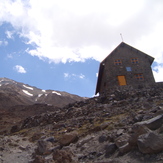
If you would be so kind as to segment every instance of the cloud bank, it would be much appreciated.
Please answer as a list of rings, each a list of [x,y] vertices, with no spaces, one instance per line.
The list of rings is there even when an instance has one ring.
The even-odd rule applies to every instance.
[[[163,40],[163,20],[162,22],[163,14],[163,4],[162,0],[153,1],[145,0],[139,0],[135,1],[127,0],[88,0],[77,1],[75,0],[38,0],[27,0],[0,0],[0,24],[7,22],[11,24],[19,36],[26,39],[26,44],[32,45],[34,49],[28,49],[28,53],[33,56],[36,56],[43,60],[56,63],[60,62],[64,63],[73,61],[78,62],[82,62],[88,59],[93,59],[99,61],[103,60],[122,40],[120,34],[121,32],[125,42],[146,53],[154,57],[156,62],[159,64],[163,63],[163,48],[162,44]],[[7,30],[6,33],[6,37],[11,38],[13,37],[12,32]]]

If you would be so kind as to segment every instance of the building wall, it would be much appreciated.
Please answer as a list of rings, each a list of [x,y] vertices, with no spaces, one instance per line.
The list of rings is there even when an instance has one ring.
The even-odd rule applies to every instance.
[[[116,87],[119,87],[118,76],[125,76],[127,86],[131,86],[137,88],[143,86],[141,87],[145,87],[151,84],[155,83],[151,67],[151,64],[149,60],[149,56],[131,47],[130,49],[130,47],[120,46],[113,51],[101,64],[105,65],[104,66],[104,70],[102,76],[100,91],[100,93],[102,93],[108,90],[113,89]],[[143,76],[143,80],[136,78],[135,74],[142,74]],[[132,64],[131,59],[135,58],[138,59],[138,63],[133,63]],[[115,64],[115,60],[120,60],[122,64],[118,65]],[[122,87],[124,86],[119,86]]]

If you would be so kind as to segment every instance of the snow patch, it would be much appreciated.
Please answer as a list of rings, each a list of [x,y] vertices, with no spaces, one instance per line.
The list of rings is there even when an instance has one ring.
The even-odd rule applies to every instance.
[[[32,96],[34,95],[25,90],[22,90],[24,93],[30,96]]]
[[[46,90],[42,90],[42,92],[46,92]]]
[[[40,97],[44,94],[38,94],[38,97]]]
[[[35,99],[36,102],[40,96],[41,97],[43,94],[38,94],[38,98]]]
[[[24,87],[28,89],[33,90],[33,88],[31,87],[29,87],[25,85],[23,85]]]
[[[2,86],[1,83],[0,86]]]
[[[52,91],[52,93],[56,94],[60,96],[61,96],[61,94],[55,91]]]
[[[99,95],[99,93],[96,93],[98,94],[91,96],[94,97],[98,97]]]
[[[46,97],[48,94],[45,94]]]

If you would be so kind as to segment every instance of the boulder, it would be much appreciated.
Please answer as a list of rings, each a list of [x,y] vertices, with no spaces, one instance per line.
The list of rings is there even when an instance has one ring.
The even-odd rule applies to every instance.
[[[105,156],[106,158],[110,157],[110,155],[114,153],[117,149],[117,147],[115,143],[111,143],[105,146],[106,153],[105,151]]]
[[[139,122],[136,124],[141,125],[143,125],[147,127],[152,130],[155,130],[161,127],[163,123],[163,114],[161,115],[159,115],[146,121]]]
[[[124,129],[120,129],[118,130],[117,131],[117,136],[119,136],[123,134],[124,133]]]
[[[119,147],[119,151],[123,154],[129,152],[132,148],[132,146],[128,143],[130,142],[126,142],[126,144],[124,144],[124,145]]]
[[[142,153],[146,153],[150,154],[157,153],[161,151],[163,151],[163,135],[155,133],[156,132],[149,132],[145,134],[139,136],[138,139],[137,144],[139,149]]]
[[[11,133],[15,133],[15,132],[19,131],[19,127],[17,125],[13,125],[15,126],[12,126],[10,131]]]
[[[47,155],[51,153],[52,152],[51,147],[52,149],[52,143],[48,141],[42,140],[38,140],[38,142],[37,146],[38,146],[36,150],[38,154],[43,155]]]
[[[137,124],[134,124],[131,130],[131,132],[129,140],[129,144],[132,146],[138,145],[137,144],[137,140],[140,135],[147,133],[150,131],[146,126],[136,123]]]
[[[132,148],[133,147],[129,144],[130,136],[131,135],[125,134],[122,135],[115,139],[115,143],[121,153],[125,153],[131,150]]]
[[[85,144],[91,141],[94,137],[95,136],[92,136],[87,138],[83,140],[81,140],[79,141],[76,146],[77,146],[77,148],[81,147]]]
[[[117,146],[118,147],[125,145],[129,140],[130,136],[130,134],[129,136],[126,132],[126,134],[124,134],[115,139],[115,143]]]
[[[102,143],[108,140],[108,137],[104,135],[101,135],[101,137],[100,135],[98,139],[99,143]]]
[[[62,146],[66,146],[77,141],[78,139],[78,134],[75,132],[71,132],[73,133],[68,133],[63,135],[59,140],[60,145]]]
[[[53,152],[53,159],[55,162],[56,163],[75,163],[73,160],[73,156],[72,152],[65,150],[57,150]]]
[[[163,125],[158,129],[158,133],[163,133]]]

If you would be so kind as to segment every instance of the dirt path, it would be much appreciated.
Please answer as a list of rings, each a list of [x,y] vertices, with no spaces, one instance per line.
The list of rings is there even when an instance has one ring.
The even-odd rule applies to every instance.
[[[32,153],[34,152],[35,144],[29,142],[28,139],[25,138],[20,136],[15,135],[13,136],[9,136],[1,137],[0,140],[0,163],[28,163],[32,158]]]

